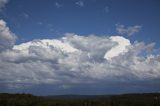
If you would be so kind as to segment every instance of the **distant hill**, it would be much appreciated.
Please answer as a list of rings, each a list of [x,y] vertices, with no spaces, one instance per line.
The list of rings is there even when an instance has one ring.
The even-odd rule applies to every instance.
[[[114,95],[67,95],[49,96],[36,96],[29,94],[13,94],[1,93],[0,96],[0,106],[160,106],[160,93],[150,93],[136,94],[132,94]]]
[[[50,99],[63,100],[63,99],[66,100],[82,100],[89,99],[100,98],[104,97],[103,98],[109,97],[111,95],[56,95],[52,96],[45,96]]]

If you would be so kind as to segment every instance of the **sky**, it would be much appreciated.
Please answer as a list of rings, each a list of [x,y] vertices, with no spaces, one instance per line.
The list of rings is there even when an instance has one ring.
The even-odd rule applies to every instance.
[[[0,93],[4,92],[11,93],[29,93],[37,95],[51,95],[74,94],[100,95],[105,94],[113,94],[141,92],[160,92],[160,29],[160,1],[158,0],[0,0]]]

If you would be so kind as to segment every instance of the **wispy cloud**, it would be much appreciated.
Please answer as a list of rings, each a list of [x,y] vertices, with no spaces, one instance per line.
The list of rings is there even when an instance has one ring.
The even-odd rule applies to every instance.
[[[10,0],[0,0],[0,12],[2,10],[9,1]]]
[[[105,6],[104,10],[107,14],[109,11],[109,7],[107,6]]]
[[[26,19],[28,19],[30,17],[29,14],[25,13],[23,13],[23,17]]]
[[[63,5],[57,2],[55,2],[55,6],[58,8],[64,7],[63,6]]]
[[[142,27],[142,26],[139,25],[131,26],[126,27],[125,25],[117,24],[116,25],[116,30],[118,33],[118,34],[131,36],[140,31]]]
[[[75,4],[81,7],[84,7],[84,2],[82,1],[77,1]]]
[[[38,25],[43,25],[43,22],[37,22]]]

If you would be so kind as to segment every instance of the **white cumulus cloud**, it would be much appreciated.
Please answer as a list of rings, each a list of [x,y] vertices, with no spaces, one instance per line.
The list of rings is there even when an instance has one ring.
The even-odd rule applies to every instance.
[[[16,38],[15,34],[11,32],[9,28],[6,26],[6,22],[2,20],[0,20],[0,51],[6,49],[12,48],[14,45]]]
[[[119,55],[120,54],[124,54],[122,53],[128,52],[127,47],[128,46],[130,46],[131,45],[129,40],[124,38],[120,36],[114,36],[110,37],[111,41],[115,42],[118,44],[114,47],[112,47],[112,49],[105,54],[104,58],[107,58],[105,59],[110,60],[114,57]]]
[[[1,49],[0,56],[0,84],[6,86],[13,87],[15,86],[18,90],[17,86],[22,85],[32,86],[41,84],[56,85],[67,86],[68,88],[79,85],[84,84],[99,84],[99,83],[108,85],[113,86],[117,85],[121,86],[120,83],[126,84],[124,83],[130,84],[136,86],[144,86],[142,85],[148,86],[152,85],[157,86],[160,84],[160,54],[158,53],[156,54],[153,52],[155,43],[147,44],[143,42],[138,42],[130,43],[130,40],[125,38],[122,36],[101,36],[93,35],[83,36],[70,33],[65,34],[63,37],[55,39],[39,39],[30,41],[15,45],[15,35],[10,31],[5,22],[2,19],[0,22],[0,45]]]
[[[37,84],[60,84],[66,86],[70,86],[76,84],[83,84],[90,83],[90,84],[98,82],[105,83],[111,83],[115,84],[122,83],[132,83],[144,81],[150,81],[151,83],[159,79],[160,75],[160,55],[158,54],[156,55],[151,52],[154,47],[153,43],[147,45],[141,42],[136,42],[131,44],[129,40],[121,36],[110,36],[112,37],[105,36],[101,37],[96,35],[82,36],[74,34],[67,34],[63,37],[58,39],[39,39],[31,41],[17,45],[14,45],[12,49],[7,50],[0,52],[0,83],[13,86],[13,85],[22,84],[36,85]],[[145,55],[141,54],[145,52],[147,53]],[[150,50],[150,52],[146,51]]]

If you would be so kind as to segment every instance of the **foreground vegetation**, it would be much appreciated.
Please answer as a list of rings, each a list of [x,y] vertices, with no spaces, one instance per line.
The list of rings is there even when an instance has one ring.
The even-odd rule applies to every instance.
[[[69,96],[60,96],[44,97],[40,97],[34,96],[30,94],[10,94],[2,93],[4,94],[0,94],[0,106],[160,106],[160,93],[156,93],[140,94],[128,94],[122,95],[104,96],[76,96],[76,95],[69,98]]]

